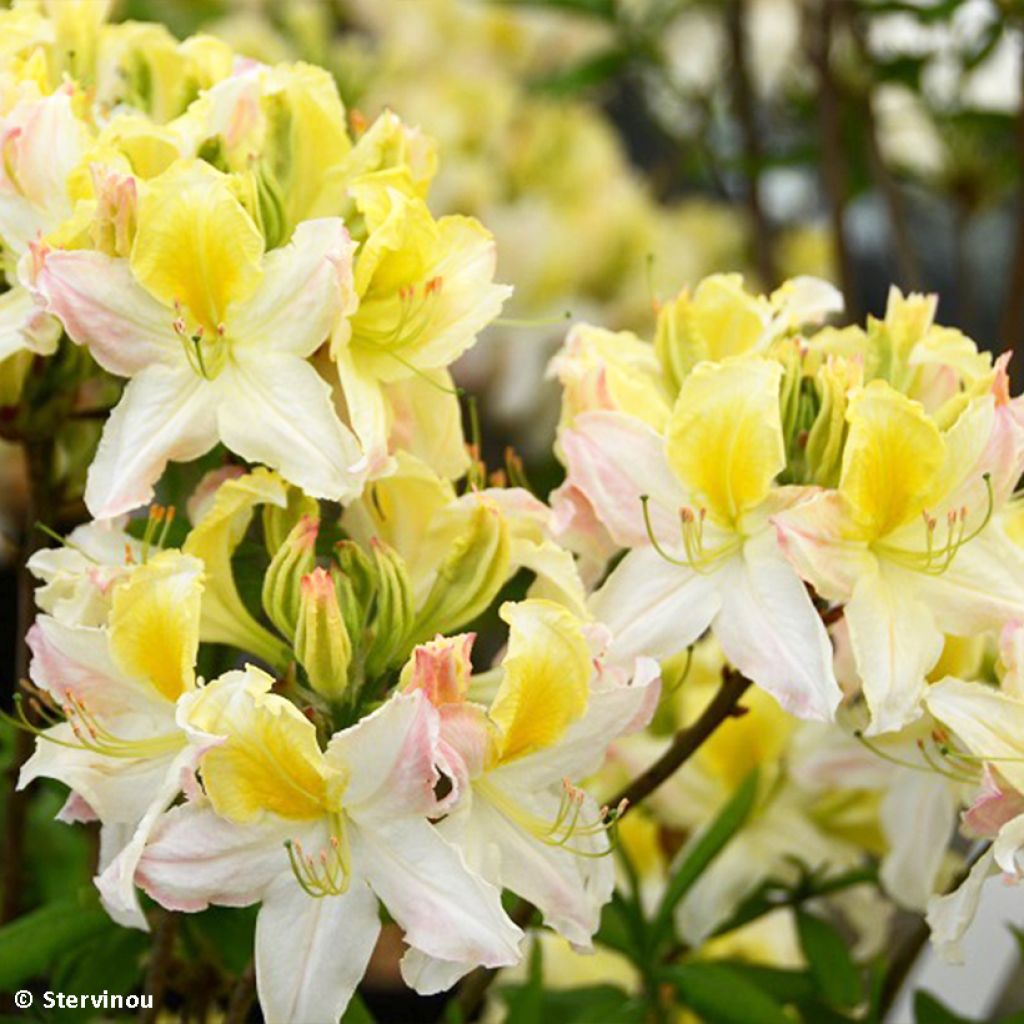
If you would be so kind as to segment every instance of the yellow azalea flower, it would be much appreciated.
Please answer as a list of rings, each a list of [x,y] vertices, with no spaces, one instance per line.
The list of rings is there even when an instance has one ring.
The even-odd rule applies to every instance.
[[[145,919],[132,890],[131,875],[157,818],[176,797],[187,774],[205,748],[205,739],[191,733],[176,720],[179,699],[195,690],[194,666],[198,647],[203,563],[176,551],[163,551],[127,569],[109,583],[112,593],[107,614],[99,625],[79,625],[41,614],[27,637],[34,656],[29,670],[33,682],[67,718],[42,732],[36,751],[22,769],[19,786],[41,776],[59,779],[73,790],[68,814],[99,817],[111,847],[98,883],[106,908],[119,922],[145,928]]]
[[[802,717],[830,719],[841,696],[832,667],[831,644],[805,588],[780,548],[769,516],[805,496],[801,489],[776,487],[773,480],[786,465],[779,396],[782,366],[775,361],[750,357],[727,362],[698,364],[684,379],[663,437],[637,418],[609,411],[582,414],[561,438],[568,465],[568,484],[582,492],[617,545],[631,550],[589,601],[590,613],[613,631],[609,657],[629,663],[638,653],[664,658],[684,650],[710,626],[731,663],[774,696],[784,708]]]
[[[824,493],[774,517],[788,555],[801,574],[827,600],[842,602],[854,657],[872,717],[872,732],[897,729],[918,715],[926,677],[943,651],[943,633],[961,637],[996,628],[1024,613],[1024,559],[1002,530],[998,515],[1006,490],[1001,481],[1018,479],[1021,469],[1020,444],[993,443],[1006,432],[1009,438],[1020,433],[1009,407],[997,407],[992,394],[971,399],[950,428],[942,432],[921,406],[879,379],[850,395],[846,413],[848,432],[837,490]]]
[[[329,386],[307,361],[354,302],[350,266],[352,244],[339,218],[304,221],[286,247],[265,253],[261,235],[234,196],[227,178],[204,163],[183,160],[149,182],[139,202],[138,221],[129,259],[113,258],[99,252],[43,249],[38,256],[33,286],[47,310],[59,316],[73,340],[86,345],[104,368],[131,379],[106,427],[86,485],[86,504],[99,516],[112,516],[147,501],[168,459],[196,458],[220,441],[247,459],[271,465],[314,496],[351,497],[361,486],[358,445],[335,411]]]
[[[382,385],[430,374],[443,369],[473,344],[479,331],[497,316],[510,289],[493,283],[495,252],[492,236],[472,218],[451,216],[435,221],[405,170],[385,170],[360,178],[348,187],[365,225],[365,238],[357,253],[354,273],[359,305],[352,316],[340,322],[331,344],[351,421],[369,459],[378,472],[387,464],[388,409]]]
[[[288,1024],[330,1024],[341,1016],[361,979],[380,932],[380,902],[403,929],[408,949],[402,969],[416,955],[497,967],[516,962],[521,931],[503,913],[499,891],[469,872],[462,857],[428,820],[440,813],[435,792],[439,779],[436,711],[421,693],[395,695],[352,727],[334,735],[322,751],[313,724],[289,700],[270,692],[274,679],[251,667],[227,674],[196,693],[182,708],[182,716],[199,735],[218,737],[219,743],[202,753],[200,770],[206,796],[170,810],[161,820],[139,864],[135,881],[155,900],[174,910],[198,911],[213,903],[236,907],[260,902],[256,933],[256,976],[261,1005],[268,1019]]]
[[[500,681],[488,709],[468,698],[474,691],[468,676],[469,636],[442,639],[416,649],[401,678],[405,692],[424,692],[440,710],[442,746],[453,785],[448,815],[438,828],[463,850],[471,867],[495,884],[515,892],[543,910],[545,922],[578,947],[588,948],[615,880],[606,826],[597,803],[567,780],[589,776],[603,760],[607,746],[614,736],[643,726],[650,717],[659,691],[657,666],[647,658],[638,660],[631,684],[617,674],[595,670],[584,625],[562,606],[541,599],[503,605],[499,614],[510,626],[509,644],[500,668]],[[408,974],[436,991],[450,987],[472,964],[417,955]]]

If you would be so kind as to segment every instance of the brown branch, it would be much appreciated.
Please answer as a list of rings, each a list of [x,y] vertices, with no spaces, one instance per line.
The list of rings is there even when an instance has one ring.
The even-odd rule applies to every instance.
[[[154,931],[144,985],[144,994],[152,998],[152,1007],[140,1009],[138,1016],[139,1024],[154,1024],[162,1014],[164,997],[167,991],[177,925],[177,917],[173,912],[159,908],[153,914],[156,924]]]
[[[35,527],[36,522],[49,523],[54,518],[55,499],[51,477],[54,447],[52,438],[34,438],[23,442],[28,472],[28,495],[22,543],[18,565],[18,617],[14,673],[11,682],[11,695],[16,690],[17,681],[28,676],[29,650],[24,640],[34,616],[35,609],[33,577],[27,568],[27,562],[34,552],[45,545],[45,538]],[[4,827],[2,895],[0,899],[0,924],[13,920],[19,914],[24,888],[24,846],[27,823],[28,793],[16,789],[21,766],[33,752],[33,736],[24,729],[15,733],[13,756],[7,772],[7,797]]]
[[[626,801],[620,817],[651,794],[673,775],[701,746],[724,721],[736,715],[738,702],[751,684],[751,680],[731,668],[724,672],[721,687],[695,722],[677,733],[670,746],[660,758],[617,794],[609,804],[610,809],[616,808]],[[457,1004],[464,1019],[469,1020],[479,1010],[488,989],[498,972],[491,968],[476,968],[460,985],[457,997]],[[536,910],[529,902],[519,901],[511,916],[514,922],[521,927],[526,927]]]
[[[773,289],[778,283],[778,274],[774,256],[772,229],[763,207],[761,191],[761,176],[763,152],[757,121],[754,92],[752,88],[748,56],[748,42],[746,30],[747,0],[729,0],[726,11],[726,21],[731,53],[735,109],[742,133],[747,177],[746,201],[754,235],[755,261],[762,288]]]
[[[840,0],[819,0],[816,4],[808,5],[808,55],[817,75],[818,87],[818,126],[821,155],[822,182],[827,202],[839,283],[845,298],[848,313],[854,321],[859,320],[859,297],[845,226],[845,214],[850,192],[842,134],[840,94],[831,69],[831,47],[836,16],[841,10]]]

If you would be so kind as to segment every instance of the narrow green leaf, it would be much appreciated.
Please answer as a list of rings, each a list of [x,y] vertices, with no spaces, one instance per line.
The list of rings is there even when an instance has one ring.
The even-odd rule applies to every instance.
[[[375,1024],[375,1019],[358,993],[355,993],[340,1021],[339,1024]]]
[[[833,926],[821,918],[801,910],[795,915],[800,944],[819,992],[828,1004],[834,1007],[852,1007],[863,999],[863,988],[860,974],[850,955],[843,939]]]
[[[758,772],[756,767],[742,783],[711,824],[689,846],[679,867],[670,880],[658,911],[654,929],[656,941],[671,930],[673,912],[678,904],[730,840],[746,821],[754,805],[758,787]]]
[[[527,983],[514,989],[505,990],[507,1009],[506,1024],[530,1024],[543,1018],[543,1008],[544,998],[542,949],[539,942],[535,942],[530,952]]]
[[[559,96],[569,96],[600,85],[623,69],[629,59],[629,54],[616,46],[588,57],[576,64],[536,80],[533,85],[538,91]]]
[[[0,990],[10,991],[27,980],[47,973],[56,958],[82,945],[98,935],[115,927],[100,906],[92,890],[85,890],[77,896],[51,903],[16,920],[0,929]]]
[[[498,6],[543,7],[566,10],[596,17],[606,20],[614,20],[616,12],[616,0],[491,0]]]
[[[792,1020],[775,1000],[737,971],[716,962],[686,964],[667,969],[663,975],[676,986],[681,1003],[691,1009],[708,1024],[792,1024]]]
[[[772,967],[764,965],[731,960],[716,960],[715,962],[741,975],[781,1004],[797,1003],[814,997],[817,990],[813,979],[807,971]]]

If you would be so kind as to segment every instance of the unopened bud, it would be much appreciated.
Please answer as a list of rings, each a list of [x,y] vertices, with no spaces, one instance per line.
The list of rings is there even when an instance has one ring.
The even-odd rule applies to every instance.
[[[348,683],[348,672],[352,657],[352,646],[338,603],[334,582],[326,570],[319,567],[302,578],[300,586],[300,606],[295,638],[295,654],[305,670],[311,687],[330,701],[338,701],[344,697]]]
[[[271,561],[264,578],[262,593],[262,602],[264,611],[282,635],[293,641],[299,616],[301,593],[301,582],[315,567],[315,548],[320,521],[310,516],[302,516],[279,546]]]
[[[410,638],[414,616],[412,592],[405,562],[392,547],[375,540],[371,544],[371,554],[376,581],[376,598],[366,658],[366,674],[371,680],[403,660],[412,642]]]
[[[462,702],[468,689],[472,670],[470,657],[476,634],[471,633],[450,637],[439,637],[434,640],[416,647],[401,673],[400,686],[403,691],[421,690],[435,706]]]
[[[417,614],[413,630],[413,641],[422,641],[438,634],[446,634],[469,622],[486,609],[507,579],[509,570],[510,546],[507,524],[496,506],[482,500],[472,512],[466,529],[456,539],[448,556],[442,564],[430,592]]]
[[[287,503],[285,507],[269,503],[264,506],[262,515],[264,540],[268,553],[273,557],[302,518],[307,517],[318,520],[320,512],[318,502],[295,487],[289,487],[287,491]]]

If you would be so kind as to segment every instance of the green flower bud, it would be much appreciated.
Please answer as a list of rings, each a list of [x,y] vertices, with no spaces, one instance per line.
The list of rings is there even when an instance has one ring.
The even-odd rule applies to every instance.
[[[325,569],[319,567],[301,578],[299,612],[295,638],[296,657],[305,670],[311,687],[330,702],[337,702],[344,698],[348,688],[348,674],[352,656],[352,645],[340,610],[333,579]]]
[[[282,635],[293,641],[299,616],[301,580],[315,568],[315,549],[320,520],[304,514],[299,520],[274,554],[264,578],[262,592],[262,604],[266,614]]]
[[[466,530],[456,538],[449,554],[441,566],[429,594],[417,614],[412,633],[413,642],[418,643],[440,634],[450,633],[469,622],[486,609],[506,581],[509,571],[510,545],[507,525],[497,506],[482,500],[472,512]]]
[[[816,417],[809,431],[806,444],[807,482],[824,487],[836,487],[839,481],[847,429],[846,416],[847,396],[851,388],[859,386],[862,380],[862,368],[858,362],[833,357],[820,367],[814,380],[820,402]]]
[[[405,562],[393,548],[374,539],[371,543],[371,555],[377,583],[376,596],[366,656],[365,669],[367,678],[374,679],[391,667],[403,661],[411,646],[410,634],[414,618],[412,591]]]
[[[318,502],[313,498],[309,497],[296,487],[288,487],[287,492],[287,505],[283,507],[270,503],[264,505],[262,517],[264,540],[268,553],[273,557],[299,521],[304,517],[318,519],[320,511]]]

